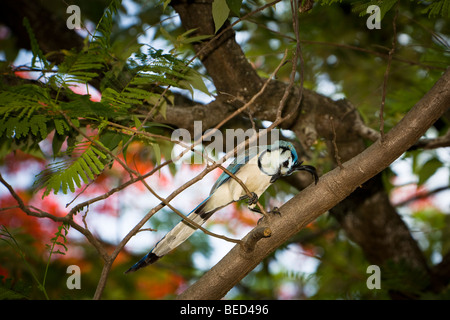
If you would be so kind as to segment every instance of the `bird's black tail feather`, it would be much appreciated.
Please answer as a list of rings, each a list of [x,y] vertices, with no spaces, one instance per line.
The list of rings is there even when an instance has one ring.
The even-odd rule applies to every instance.
[[[172,230],[161,239],[149,253],[125,272],[125,274],[136,271],[151,264],[156,262],[166,254],[184,241],[198,228],[186,220],[183,220],[175,226]],[[199,225],[202,225],[214,212],[221,208],[217,208],[209,212],[204,211],[209,198],[209,196],[191,212],[187,217]]]
[[[125,270],[125,274],[129,273],[134,272],[155,262],[161,258],[155,254],[151,252],[150,252],[139,261],[131,267],[126,271]]]

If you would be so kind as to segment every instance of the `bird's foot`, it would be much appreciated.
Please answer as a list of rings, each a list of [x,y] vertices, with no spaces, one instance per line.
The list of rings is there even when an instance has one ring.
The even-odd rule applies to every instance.
[[[262,222],[266,217],[267,219],[267,214],[266,214],[260,210],[261,209],[255,207],[253,208],[249,207],[250,210],[263,216],[257,221],[257,224],[261,224],[259,223]]]
[[[270,219],[271,216],[281,216],[281,213],[278,207],[274,207],[271,211],[267,212],[267,214],[265,214],[259,210],[253,209],[254,212],[257,212],[263,215],[257,222],[257,224],[258,224],[265,219],[265,218]]]
[[[270,212],[269,210],[269,214],[271,214],[281,216],[281,213],[278,207],[274,207]]]
[[[251,191],[251,196],[248,201],[248,205],[250,206],[256,204],[258,201],[258,197],[256,193],[252,192]]]

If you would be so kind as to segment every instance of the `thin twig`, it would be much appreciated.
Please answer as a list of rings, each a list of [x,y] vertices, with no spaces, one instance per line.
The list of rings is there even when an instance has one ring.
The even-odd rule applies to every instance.
[[[200,225],[181,213],[180,211],[175,208],[165,199],[159,196],[144,180],[143,183],[150,192],[167,206],[178,215],[185,221],[194,228],[199,229],[206,234],[226,241],[234,243],[240,243],[240,240],[229,238],[225,236],[221,235],[211,232],[204,228]]]
[[[380,134],[381,142],[383,142],[385,137],[384,128],[384,111],[386,95],[387,88],[387,84],[391,67],[392,57],[394,53],[396,48],[397,36],[396,22],[398,15],[399,9],[398,9],[400,1],[398,1],[395,13],[393,20],[393,32],[392,47],[389,51],[386,72],[385,70],[383,85],[382,99],[380,109],[380,130],[379,128]]]
[[[164,199],[156,194],[152,188],[148,185],[144,179],[141,179],[141,181],[148,190],[156,197],[166,205],[168,206],[190,224],[201,230],[205,233],[212,236],[229,241],[237,244],[240,240],[231,239],[224,236],[220,235],[210,232],[199,225],[187,217],[186,217],[173,207],[169,203],[166,199]],[[119,162],[124,169],[129,173],[131,178],[134,176],[141,177],[140,173],[132,169],[127,165],[123,162],[108,149],[94,140],[90,137],[85,134],[80,130],[74,126],[69,117],[63,114],[66,119],[70,125],[92,143],[110,155],[114,160]],[[111,256],[110,258],[114,259],[116,258]],[[87,230],[87,226],[85,225],[85,226]],[[85,222],[84,217],[83,220]]]
[[[233,179],[239,183],[244,190],[249,199],[252,199],[252,194],[247,187],[243,181],[241,180],[235,175],[229,171],[229,170],[222,166],[219,167]],[[268,217],[268,215],[263,206],[258,202],[257,203],[258,207],[263,215],[266,217]]]
[[[297,5],[291,5],[292,10],[293,24],[295,29],[296,41],[296,50],[292,64],[297,65],[297,59],[300,58],[301,67],[300,80],[300,92],[298,100],[292,111],[284,117],[277,118],[267,129],[269,131],[280,124],[293,116],[297,111],[300,106],[302,99],[303,95],[304,79],[304,67],[303,69],[304,61],[303,56],[301,50],[299,34],[298,25],[298,18],[297,13],[293,13]],[[295,78],[296,68],[293,67],[291,72],[290,81],[288,85],[285,90],[283,97],[288,95],[291,88],[292,88]],[[278,108],[278,111],[284,107],[285,99],[282,99]]]
[[[72,218],[67,217],[61,217],[55,216],[51,214],[33,206],[27,206],[23,201],[19,195],[15,192],[14,188],[5,181],[0,173],[0,181],[8,190],[12,196],[17,202],[20,209],[27,215],[36,217],[41,218],[48,218],[56,222],[62,222],[67,223],[86,237],[86,238],[97,250],[100,255],[104,260],[108,258],[108,254],[103,246],[100,241],[95,238],[90,231],[82,227],[75,222]]]
[[[149,228],[143,228],[139,230],[138,229],[137,233],[141,232],[148,231],[154,232],[158,230],[157,229]]]
[[[90,185],[94,183],[95,180],[90,181],[85,187],[84,187],[82,191],[77,194],[72,200],[65,205],[65,208],[67,208],[80,196],[85,192]]]
[[[292,62],[292,69],[290,75],[290,80],[285,90],[282,98],[280,101],[276,117],[277,120],[282,119],[282,112],[286,103],[288,97],[292,88],[294,87],[295,76],[297,72],[297,61],[300,56],[301,62],[301,75],[300,96],[297,103],[296,108],[294,108],[294,111],[289,114],[289,118],[295,112],[300,104],[302,99],[303,87],[303,58],[301,52],[301,48],[299,38],[298,12],[298,2],[295,0],[290,0],[293,23],[293,29],[295,34],[296,44],[296,48]]]
[[[336,141],[336,133],[333,118],[331,115],[329,119],[330,120],[330,124],[332,128],[333,136],[332,141],[334,149],[335,157],[335,159],[338,165],[341,170],[344,169],[344,168],[341,162],[341,158],[339,155],[338,147]]]
[[[427,139],[421,139],[416,142],[409,150],[413,150],[421,148],[427,150],[445,147],[450,147],[450,129],[448,129],[448,130],[444,135],[436,137],[437,138]]]
[[[437,193],[444,191],[449,190],[450,186],[442,186],[444,187],[439,187],[435,189],[425,192],[423,192],[416,194],[409,198],[400,202],[392,204],[396,207],[401,207],[409,204],[412,202],[423,199],[427,198]]]

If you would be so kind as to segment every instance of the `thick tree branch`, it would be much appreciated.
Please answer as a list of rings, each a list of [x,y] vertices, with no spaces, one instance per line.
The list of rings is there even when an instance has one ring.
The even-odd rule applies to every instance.
[[[63,49],[69,50],[76,47],[79,50],[83,48],[83,38],[74,31],[67,28],[66,21],[55,15],[38,1],[18,0],[7,0],[2,2],[2,9],[0,12],[0,21],[9,27],[18,40],[17,44],[22,48],[31,49],[29,36],[23,24],[23,18],[27,17],[29,21],[40,47],[44,54],[54,53],[48,56],[49,61],[60,63],[63,55],[59,51]]]
[[[236,42],[234,38],[234,31],[229,29],[218,38],[205,43],[199,42],[194,44],[195,50],[201,52],[200,59],[213,79],[213,81],[218,92],[225,92],[234,96],[251,97],[257,92],[262,84],[261,80],[255,71],[248,62],[240,47]],[[213,35],[215,31],[211,8],[212,6],[212,1],[204,0],[197,1],[177,0],[171,2],[171,6],[176,10],[180,17],[184,28],[187,30],[195,29],[195,35]],[[218,59],[223,63],[217,64]],[[206,46],[205,50],[201,49]]]
[[[348,237],[362,248],[365,256],[370,263],[381,266],[388,261],[397,262],[403,262],[412,268],[419,269],[426,273],[430,272],[425,259],[416,242],[412,237],[407,226],[391,204],[389,198],[384,189],[380,173],[359,187],[347,198],[339,204],[330,210],[333,215],[345,230]]]
[[[280,208],[281,216],[270,219],[269,226],[272,231],[272,236],[266,239],[262,239],[256,244],[255,249],[251,254],[242,254],[241,246],[236,246],[217,264],[200,279],[180,295],[178,299],[220,299],[237,283],[264,259],[268,255],[309,223],[347,197],[359,186],[384,169],[419,139],[426,131],[448,108],[450,104],[450,70],[449,68],[433,87],[410,111],[395,127],[386,134],[384,142],[378,141],[355,157],[344,163],[345,170],[337,168],[323,176],[317,185],[311,185],[293,198]],[[242,241],[246,241],[247,235]]]

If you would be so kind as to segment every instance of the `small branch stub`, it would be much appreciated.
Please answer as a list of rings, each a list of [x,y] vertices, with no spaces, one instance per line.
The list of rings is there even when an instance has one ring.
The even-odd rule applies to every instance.
[[[242,241],[241,246],[242,248],[245,253],[249,253],[253,251],[255,248],[257,242],[262,239],[270,237],[272,233],[271,229],[268,227],[258,227],[254,229],[253,229],[250,234],[248,238],[243,242]]]

